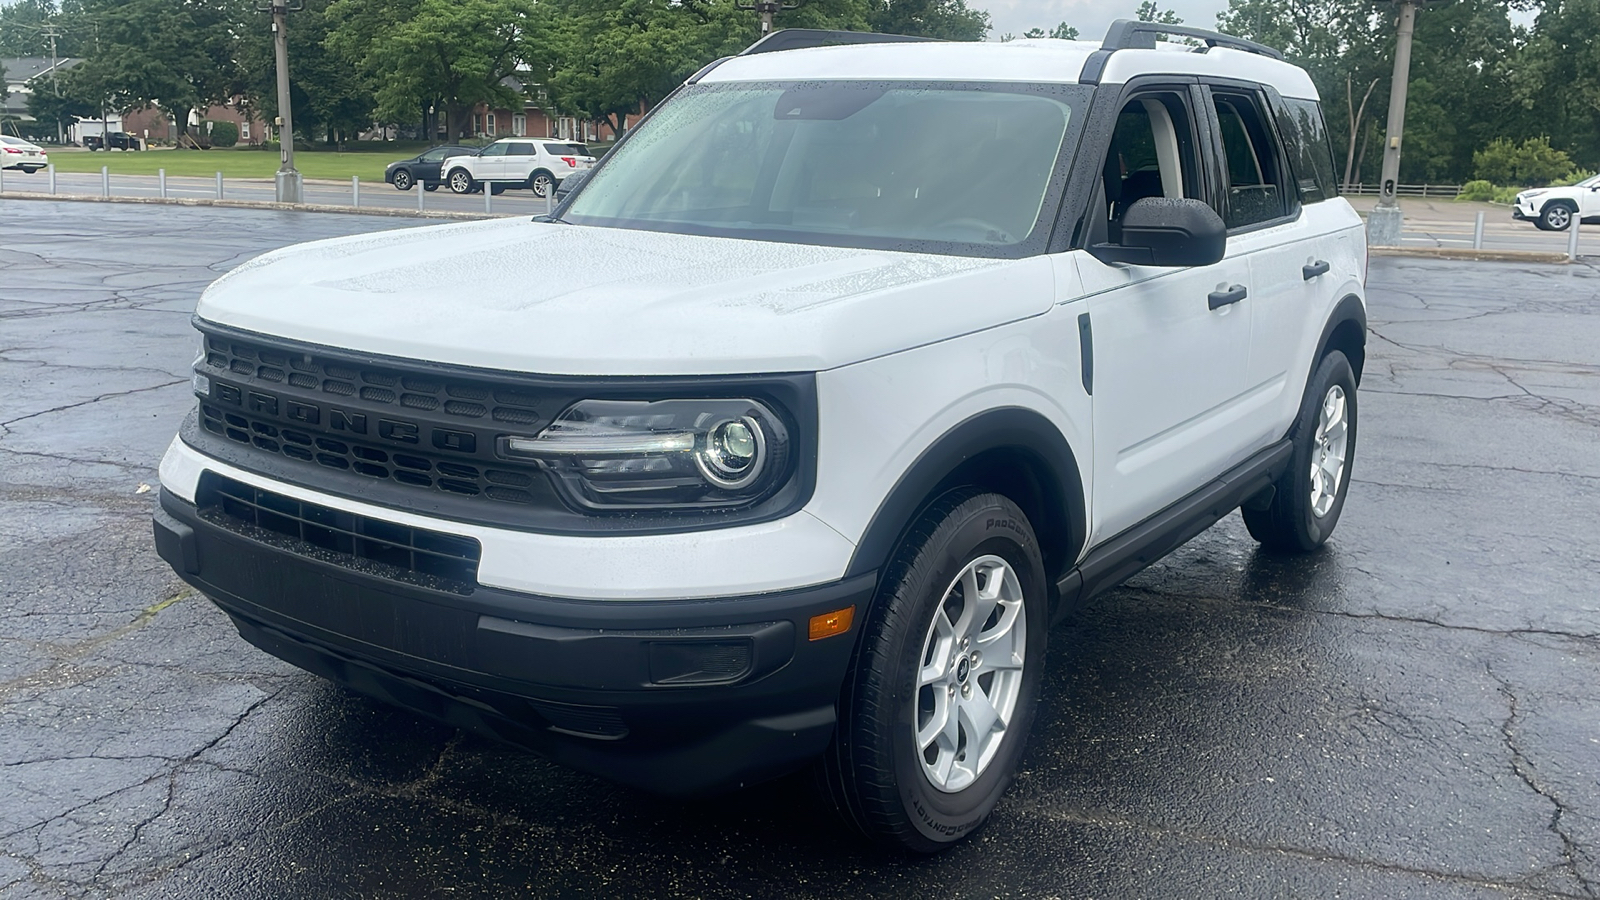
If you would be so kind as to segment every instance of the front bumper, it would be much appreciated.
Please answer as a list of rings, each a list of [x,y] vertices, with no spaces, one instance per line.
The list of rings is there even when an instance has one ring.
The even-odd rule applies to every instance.
[[[252,536],[164,489],[154,523],[157,550],[178,574],[226,611],[249,642],[302,668],[437,720],[530,748],[564,764],[654,792],[684,795],[726,790],[794,771],[823,750],[833,733],[836,699],[854,644],[855,631],[817,641],[807,639],[809,617],[854,605],[863,612],[875,586],[874,574],[806,589],[719,600],[635,601],[556,599],[480,586],[463,596],[365,572]],[[721,681],[704,683],[707,671]]]

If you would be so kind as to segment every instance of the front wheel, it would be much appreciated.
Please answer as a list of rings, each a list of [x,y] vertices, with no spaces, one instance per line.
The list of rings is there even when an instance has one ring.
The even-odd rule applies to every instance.
[[[409,171],[403,169],[394,172],[393,183],[395,188],[401,191],[407,191],[411,189],[413,185],[413,180]]]
[[[867,618],[840,699],[838,728],[818,771],[840,814],[870,838],[893,847],[921,852],[940,852],[981,827],[1012,780],[1033,716],[1042,672],[1047,622],[1045,577],[1038,542],[1024,513],[1005,496],[968,490],[942,497],[920,518],[889,568]]]
[[[1563,203],[1551,203],[1545,207],[1538,222],[1545,230],[1562,231],[1570,227],[1574,218],[1574,212],[1573,208]]]
[[[1349,486],[1357,435],[1356,383],[1352,368],[1343,352],[1331,351],[1322,359],[1313,375],[1292,433],[1293,448],[1290,466],[1274,486],[1272,498],[1262,507],[1244,506],[1241,514],[1251,535],[1270,551],[1306,553],[1324,544],[1337,523]]]
[[[438,190],[440,186],[438,182],[431,182],[423,184],[423,189],[428,192],[434,192]]]
[[[476,189],[476,183],[472,176],[463,169],[456,169],[449,174],[447,182],[450,191],[457,194],[470,194]]]

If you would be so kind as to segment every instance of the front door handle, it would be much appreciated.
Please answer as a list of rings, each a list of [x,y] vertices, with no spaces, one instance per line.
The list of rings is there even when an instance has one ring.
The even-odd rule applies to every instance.
[[[1216,291],[1209,294],[1209,308],[1213,310],[1242,301],[1247,295],[1247,289],[1244,285],[1232,285],[1225,291]]]
[[[1303,280],[1311,280],[1330,271],[1331,265],[1326,261],[1319,260],[1311,264],[1302,267]]]

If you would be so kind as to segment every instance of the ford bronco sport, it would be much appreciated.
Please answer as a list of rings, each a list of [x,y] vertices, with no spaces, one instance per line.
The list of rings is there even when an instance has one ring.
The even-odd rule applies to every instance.
[[[196,405],[163,460],[155,543],[176,571],[226,611],[248,642],[364,693],[649,791],[687,794],[725,790],[813,766],[848,823],[887,845],[935,852],[977,829],[1009,784],[1031,727],[1051,624],[1240,507],[1251,535],[1272,551],[1305,552],[1322,545],[1339,518],[1351,476],[1365,333],[1363,224],[1334,188],[1332,158],[1313,82],[1272,49],[1211,31],[1119,21],[1101,44],[1050,40],[957,44],[848,33],[782,31],[697,73],[622,142],[549,217],[465,223],[328,240],[267,253],[217,280],[197,306]],[[1195,38],[1194,47],[1156,41],[1158,32]]]

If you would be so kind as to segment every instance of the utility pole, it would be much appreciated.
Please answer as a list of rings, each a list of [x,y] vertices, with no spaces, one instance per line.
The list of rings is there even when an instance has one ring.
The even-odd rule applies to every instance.
[[[57,42],[58,32],[54,24],[45,25],[45,36],[50,40],[51,56],[51,73],[54,96],[59,102],[60,94],[58,73]],[[64,144],[64,137],[58,104],[56,119],[58,134],[58,144]]]
[[[280,145],[281,166],[275,176],[275,198],[279,203],[299,203],[302,199],[302,176],[294,167],[294,137],[291,106],[286,25],[288,12],[303,10],[303,2],[296,0],[291,7],[290,0],[271,0],[270,5],[263,9],[271,13],[274,38],[278,101],[277,123]]]
[[[1368,217],[1368,244],[1383,246],[1396,246],[1400,244],[1403,219],[1397,200],[1399,168],[1416,8],[1426,0],[1398,0],[1399,14],[1396,46],[1378,204]]]
[[[753,2],[740,2],[735,4],[738,9],[756,11],[760,19],[760,33],[763,38],[772,32],[776,13],[797,8],[800,0],[753,0]]]

